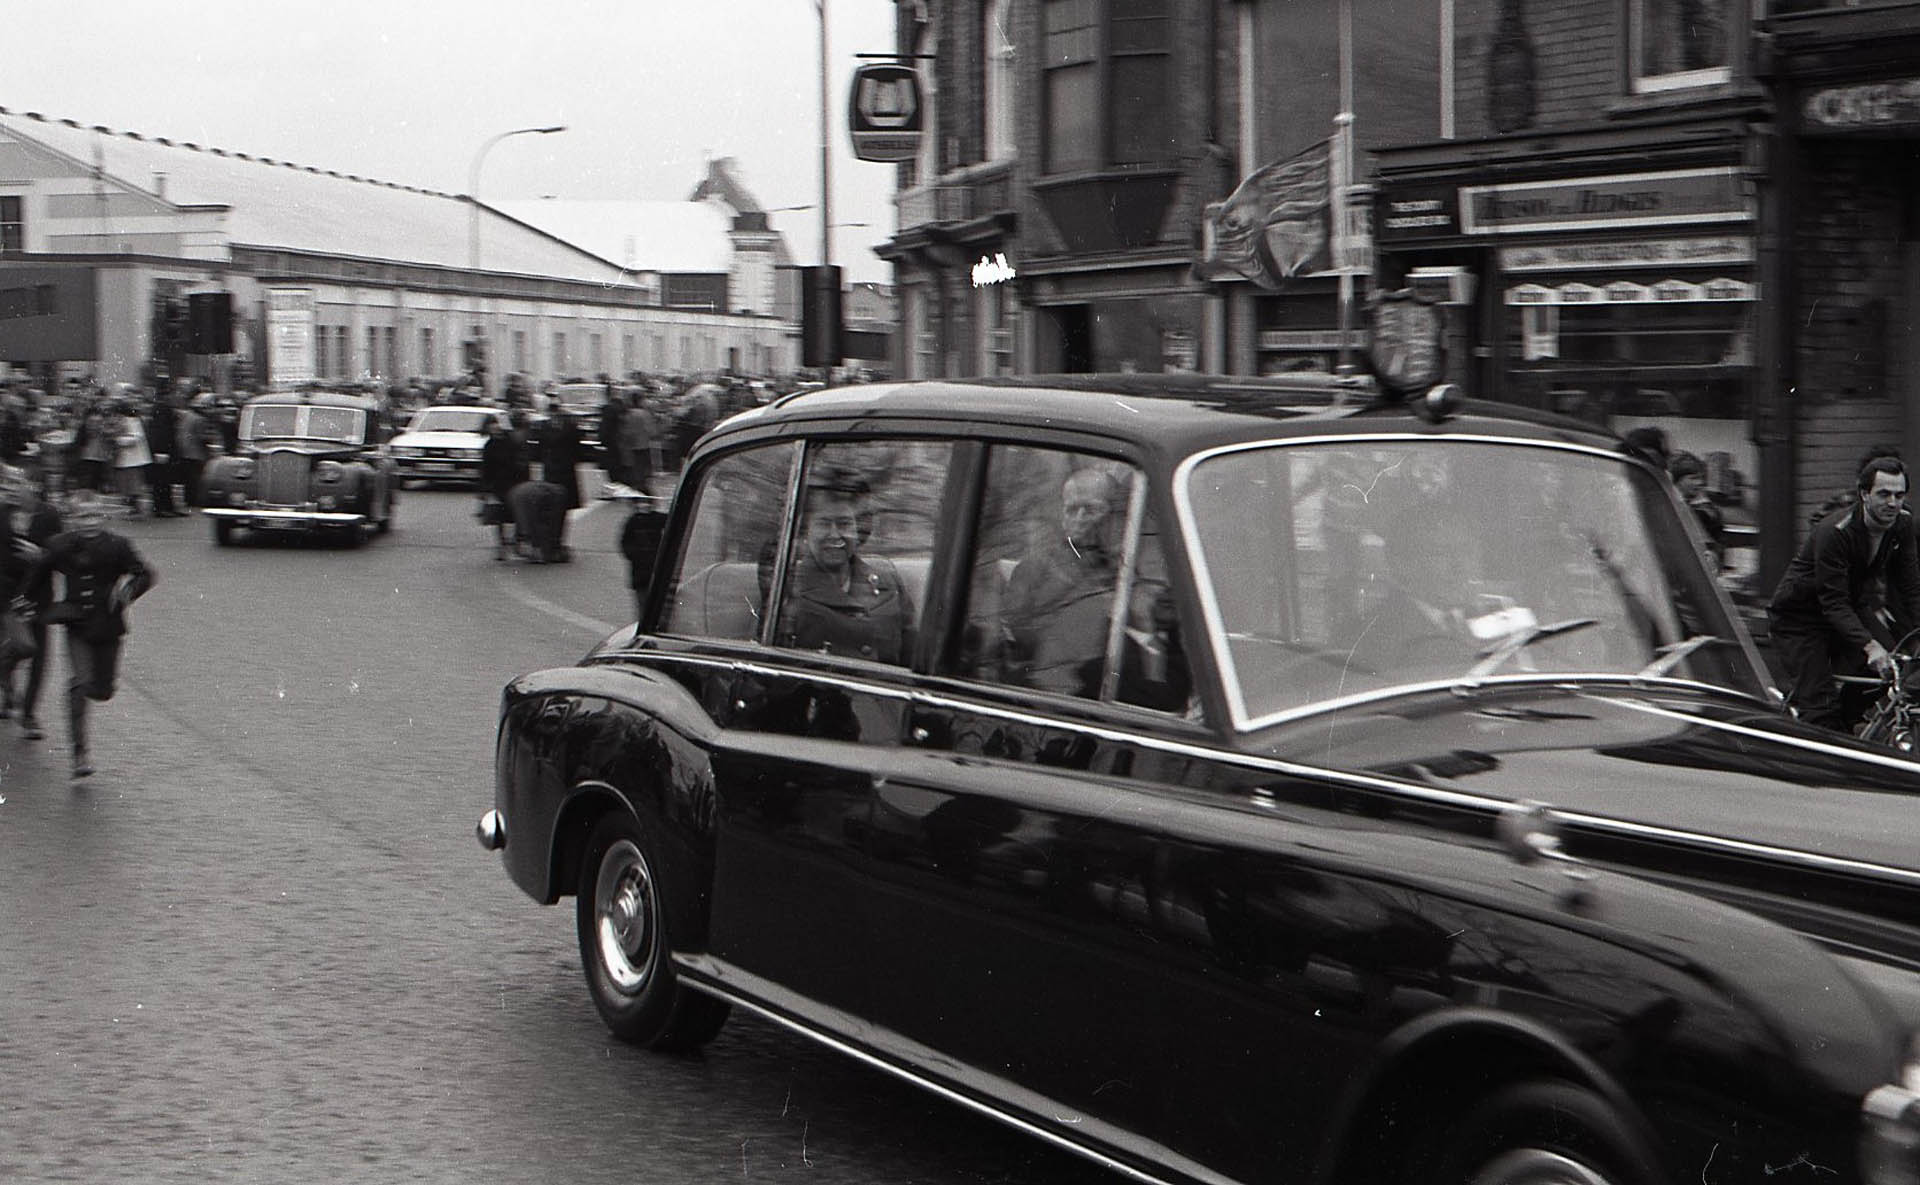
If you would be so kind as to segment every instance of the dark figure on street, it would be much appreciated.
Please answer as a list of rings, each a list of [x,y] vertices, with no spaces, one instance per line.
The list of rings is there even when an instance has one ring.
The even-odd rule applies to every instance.
[[[629,565],[629,583],[634,595],[637,621],[644,615],[645,597],[657,558],[667,516],[665,512],[649,508],[643,500],[629,516],[622,529],[619,546]]]
[[[1914,523],[1905,506],[1909,490],[1907,469],[1898,458],[1882,456],[1867,463],[1859,473],[1854,501],[1817,524],[1785,571],[1768,607],[1771,635],[1789,677],[1788,701],[1804,720],[1841,731],[1852,731],[1865,705],[1855,696],[1842,696],[1834,675],[1863,673],[1869,668],[1885,677],[1894,670],[1888,649],[1902,634],[1920,624],[1920,557],[1916,556]],[[1875,606],[1875,586],[1884,584],[1886,606]]]
[[[35,646],[31,655],[9,652],[0,657],[0,720],[17,713],[24,738],[34,741],[45,736],[36,715],[47,662],[47,625],[44,616],[50,600],[50,589],[43,587],[34,597],[26,594],[26,580],[51,539],[62,531],[61,517],[51,505],[41,499],[33,483],[23,471],[10,467],[0,474],[0,596],[21,615]],[[25,685],[16,691],[15,671],[22,662],[28,664]]]
[[[566,489],[554,483],[536,480],[519,483],[509,492],[508,503],[519,533],[519,551],[534,563],[565,563],[571,558],[563,541],[568,507]]]
[[[189,511],[200,503],[201,475],[210,454],[208,438],[213,429],[197,408],[190,404],[179,410],[175,433],[175,476],[182,488],[184,500],[184,509]]]
[[[563,409],[555,409],[542,432],[540,442],[541,480],[559,486],[566,491],[568,510],[582,506],[577,469],[583,458],[583,447],[578,429],[571,414]]]
[[[599,438],[602,448],[602,466],[609,484],[631,485],[620,443],[622,420],[628,408],[624,394],[608,383],[606,399],[600,411]]]
[[[514,541],[514,517],[509,505],[508,495],[514,487],[527,480],[528,468],[517,438],[496,420],[490,416],[485,425],[486,440],[481,452],[480,492],[482,521],[496,529],[496,560],[504,561],[509,557]]]
[[[98,498],[81,494],[70,502],[66,516],[68,529],[52,537],[25,580],[24,594],[30,602],[49,597],[49,583],[56,572],[63,578],[62,596],[41,618],[48,623],[66,625],[71,680],[68,701],[72,749],[72,776],[79,779],[93,774],[87,727],[88,702],[107,702],[114,694],[120,650],[127,631],[125,610],[155,585],[156,576],[127,538],[105,529],[106,507]]]
[[[174,461],[177,444],[177,418],[171,395],[161,394],[156,399],[144,422],[151,462],[147,469],[147,477],[154,518],[184,517],[183,512],[176,509],[173,496]]]

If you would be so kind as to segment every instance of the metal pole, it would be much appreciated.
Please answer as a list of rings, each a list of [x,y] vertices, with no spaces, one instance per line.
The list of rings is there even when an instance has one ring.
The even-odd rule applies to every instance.
[[[1339,0],[1339,60],[1341,108],[1335,118],[1336,142],[1332,147],[1340,160],[1329,164],[1339,179],[1332,198],[1335,203],[1332,241],[1338,254],[1338,334],[1339,340],[1337,371],[1350,374],[1353,369],[1352,352],[1348,340],[1352,319],[1354,292],[1354,279],[1349,263],[1346,229],[1353,162],[1353,123],[1352,14],[1351,0]]]
[[[833,258],[831,235],[831,175],[829,119],[830,106],[829,91],[829,50],[827,0],[815,0],[820,23],[820,150],[821,172],[821,261],[823,266],[831,266]]]

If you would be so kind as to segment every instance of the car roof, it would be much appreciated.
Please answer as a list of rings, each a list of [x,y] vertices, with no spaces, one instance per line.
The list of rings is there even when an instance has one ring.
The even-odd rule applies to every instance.
[[[1399,432],[1476,434],[1577,443],[1617,449],[1619,438],[1605,428],[1571,418],[1502,403],[1462,399],[1439,421],[1417,413],[1414,404],[1382,397],[1368,378],[1308,374],[1275,378],[1183,374],[1035,375],[963,380],[930,380],[857,385],[796,392],[724,421],[707,439],[719,445],[732,435],[772,427],[851,429],[879,428],[890,421],[955,421],[1014,430],[1065,430],[1129,440],[1149,450],[1178,456],[1218,444],[1273,438]]]
[[[265,405],[304,405],[342,407],[369,411],[377,405],[374,399],[363,395],[326,391],[303,391],[299,392],[276,392],[259,395],[247,400],[246,406]]]

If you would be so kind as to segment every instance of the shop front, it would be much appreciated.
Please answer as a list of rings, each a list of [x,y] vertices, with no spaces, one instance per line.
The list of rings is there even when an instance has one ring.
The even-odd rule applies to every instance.
[[[1385,152],[1375,214],[1383,286],[1393,288],[1441,277],[1460,304],[1449,316],[1449,374],[1486,397],[1581,418],[1621,433],[1661,440],[1669,452],[1693,454],[1706,467],[1707,492],[1725,523],[1729,580],[1753,587],[1759,581],[1760,453],[1754,432],[1758,365],[1755,342],[1761,294],[1753,199],[1743,166],[1747,132],[1734,125],[1708,125],[1681,136],[1671,127],[1556,136],[1550,160],[1541,161],[1512,141]]]
[[[1020,288],[1030,309],[1033,373],[1140,373],[1190,371],[1199,369],[1204,297],[1189,277],[1189,259],[1181,258],[1110,268],[1063,265],[1024,272]]]

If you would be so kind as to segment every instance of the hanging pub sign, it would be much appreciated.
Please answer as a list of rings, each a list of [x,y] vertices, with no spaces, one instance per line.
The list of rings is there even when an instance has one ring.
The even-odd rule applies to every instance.
[[[918,73],[913,66],[896,63],[863,63],[854,70],[848,109],[848,118],[854,153],[857,159],[886,163],[912,160],[919,154],[923,132],[923,111]]]

